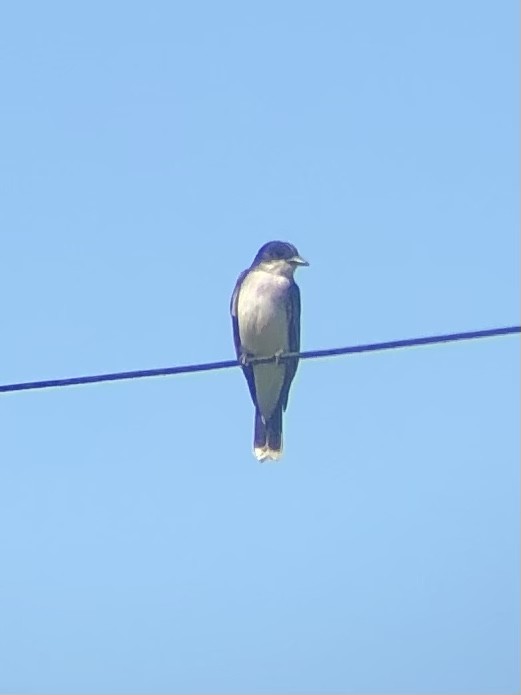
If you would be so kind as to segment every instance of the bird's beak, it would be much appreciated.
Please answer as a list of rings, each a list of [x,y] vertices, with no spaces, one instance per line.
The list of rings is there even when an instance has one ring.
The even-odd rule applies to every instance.
[[[296,265],[305,266],[309,266],[309,262],[308,262],[300,256],[296,255],[289,260],[290,263],[292,263]]]

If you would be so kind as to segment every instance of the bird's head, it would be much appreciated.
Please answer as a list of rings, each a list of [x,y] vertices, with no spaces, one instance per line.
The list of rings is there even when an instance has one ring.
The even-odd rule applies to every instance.
[[[269,241],[259,249],[251,267],[258,267],[268,271],[289,276],[292,276],[298,266],[309,266],[308,262],[300,256],[295,246],[289,243],[280,241]]]

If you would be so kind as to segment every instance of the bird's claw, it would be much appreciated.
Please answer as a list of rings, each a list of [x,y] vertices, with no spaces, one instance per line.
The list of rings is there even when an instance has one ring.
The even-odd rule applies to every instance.
[[[244,352],[240,354],[239,358],[239,362],[243,367],[248,365],[249,361],[252,356],[247,353]]]
[[[280,349],[282,350],[278,350],[274,355],[275,364],[278,365],[279,365],[281,361],[280,359],[283,354],[284,354],[284,350]]]

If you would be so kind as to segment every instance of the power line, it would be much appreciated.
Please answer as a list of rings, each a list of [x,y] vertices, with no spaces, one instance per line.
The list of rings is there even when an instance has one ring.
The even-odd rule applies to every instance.
[[[506,327],[416,338],[327,349],[306,351],[298,353],[287,353],[277,357],[251,359],[251,362],[256,364],[272,362],[276,360],[282,361],[296,357],[305,359],[390,350],[411,347],[485,338],[489,338],[513,334],[521,333],[521,326]],[[102,382],[173,375],[231,368],[239,366],[239,362],[235,360],[223,361],[163,368],[131,371],[57,379],[0,385],[0,393],[31,390],[87,384]]]

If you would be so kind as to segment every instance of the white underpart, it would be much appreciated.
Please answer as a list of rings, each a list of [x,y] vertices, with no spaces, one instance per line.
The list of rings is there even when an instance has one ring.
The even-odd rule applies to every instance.
[[[287,351],[289,346],[288,323],[286,308],[287,293],[290,286],[290,279],[285,275],[279,274],[272,269],[266,270],[260,268],[248,274],[241,287],[237,304],[237,315],[241,345],[246,353],[259,357],[270,357],[280,351]],[[264,420],[269,419],[278,401],[284,380],[286,365],[270,363],[253,367],[257,399],[261,414]]]

